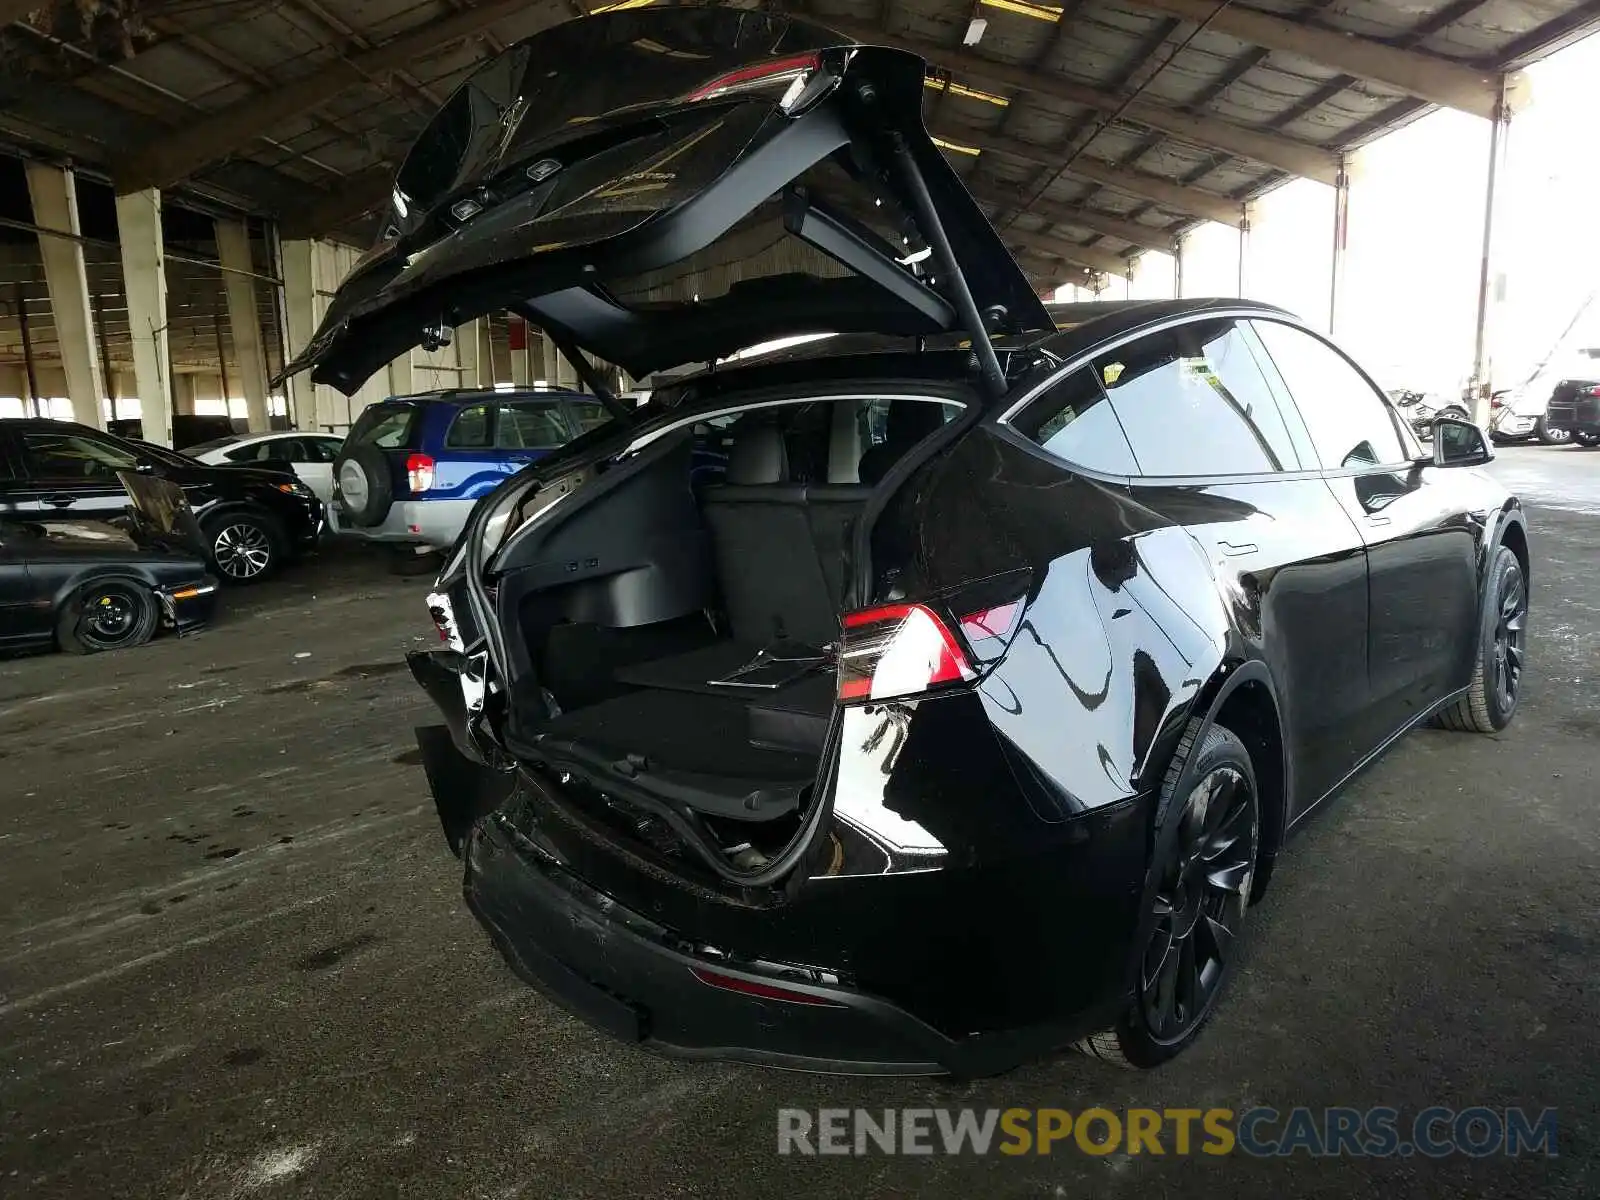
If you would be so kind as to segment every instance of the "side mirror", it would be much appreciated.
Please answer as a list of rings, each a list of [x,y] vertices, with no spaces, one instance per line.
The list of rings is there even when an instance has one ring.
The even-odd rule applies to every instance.
[[[1493,459],[1493,453],[1482,430],[1472,422],[1454,417],[1442,416],[1436,418],[1433,431],[1433,465],[1437,467],[1462,467],[1486,464]]]

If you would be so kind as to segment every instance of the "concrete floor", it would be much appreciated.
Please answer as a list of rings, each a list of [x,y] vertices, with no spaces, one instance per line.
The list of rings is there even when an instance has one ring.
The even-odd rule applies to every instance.
[[[88,660],[53,654],[0,665],[0,1194],[19,1197],[512,1197],[653,1195],[1318,1196],[1594,1196],[1600,1193],[1596,962],[1600,960],[1600,687],[1600,452],[1510,448],[1494,467],[1541,502],[1532,512],[1536,587],[1532,667],[1518,721],[1495,739],[1422,730],[1409,737],[1290,845],[1268,900],[1252,914],[1249,957],[1206,1037],[1180,1062],[1140,1076],[1069,1055],[974,1085],[837,1079],[665,1061],[603,1039],[512,980],[467,913],[412,754],[409,729],[430,712],[398,662],[403,650],[433,639],[420,603],[426,585],[333,556],[257,593],[229,596],[227,620],[203,636]],[[795,1159],[774,1154],[778,1107],[993,1106],[1427,1106],[1558,1106],[1560,1158],[1422,1161],[1111,1158]]]

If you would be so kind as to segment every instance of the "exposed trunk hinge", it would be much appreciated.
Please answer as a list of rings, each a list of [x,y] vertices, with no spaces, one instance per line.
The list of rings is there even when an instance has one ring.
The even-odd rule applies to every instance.
[[[958,316],[970,335],[982,378],[987,388],[997,397],[1003,395],[1007,389],[1006,379],[988,332],[940,219],[921,169],[905,138],[895,133],[892,137],[893,153],[911,198],[919,226],[949,284],[945,290],[953,302]]]

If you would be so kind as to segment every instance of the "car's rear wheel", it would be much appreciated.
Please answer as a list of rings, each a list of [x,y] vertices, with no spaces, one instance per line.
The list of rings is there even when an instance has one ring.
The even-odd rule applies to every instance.
[[[1583,447],[1588,448],[1600,447],[1600,432],[1586,432],[1574,431],[1571,436],[1574,442]]]
[[[1534,428],[1534,434],[1541,443],[1547,445],[1564,445],[1572,441],[1572,434],[1570,430],[1563,429],[1550,426],[1546,415],[1541,415],[1537,418]]]
[[[1479,651],[1468,693],[1440,711],[1431,721],[1435,726],[1456,731],[1490,733],[1504,729],[1513,717],[1519,699],[1527,648],[1528,588],[1521,564],[1509,547],[1499,547],[1492,563],[1480,618]]]
[[[1232,969],[1255,869],[1261,826],[1255,775],[1247,749],[1234,733],[1217,725],[1206,729],[1197,718],[1190,723],[1163,784],[1156,847],[1145,888],[1145,910],[1131,965],[1134,998],[1115,1025],[1076,1044],[1082,1052],[1125,1067],[1150,1068],[1171,1059],[1196,1039],[1211,1014]]]
[[[130,648],[144,644],[152,638],[159,624],[160,612],[155,596],[148,587],[134,581],[112,580],[92,583],[79,589],[64,605],[57,622],[57,643],[67,652],[81,654]]]
[[[269,577],[282,562],[287,552],[287,539],[282,528],[275,519],[266,513],[244,510],[236,510],[220,514],[208,520],[203,527],[210,559],[219,577],[226,583],[240,585],[257,583]]]

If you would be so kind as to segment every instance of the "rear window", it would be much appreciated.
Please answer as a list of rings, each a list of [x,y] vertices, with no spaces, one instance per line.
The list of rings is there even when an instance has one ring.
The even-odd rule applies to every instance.
[[[411,449],[420,423],[418,419],[420,410],[416,404],[391,402],[369,407],[362,412],[345,440],[352,447],[370,444],[385,449]]]

